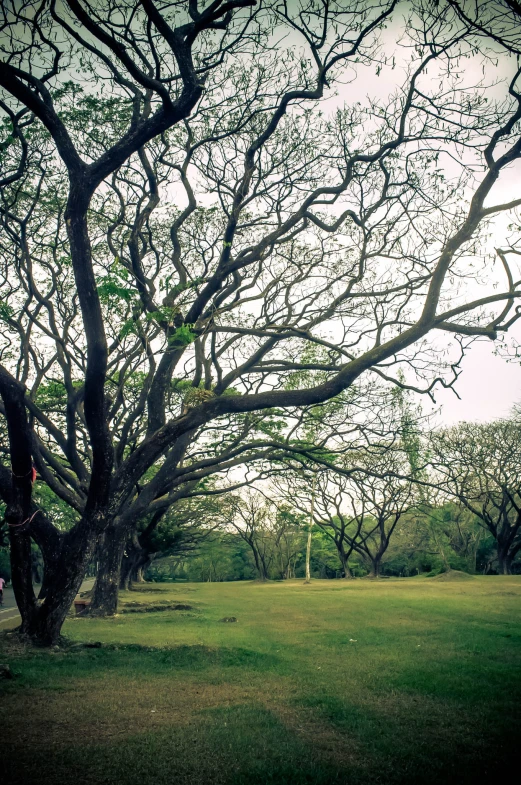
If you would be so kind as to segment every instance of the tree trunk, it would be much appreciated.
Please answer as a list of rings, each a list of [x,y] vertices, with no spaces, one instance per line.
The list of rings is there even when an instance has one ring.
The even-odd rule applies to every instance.
[[[32,581],[31,556],[31,538],[25,526],[18,523],[13,524],[9,521],[17,518],[10,518],[10,508],[8,507],[6,513],[6,520],[10,526],[9,531],[11,574],[11,579],[15,598],[22,620],[21,629],[22,633],[29,633],[33,616],[36,612],[36,601]]]
[[[152,561],[153,557],[146,548],[142,546],[137,535],[135,533],[132,538],[127,542],[124,555],[122,559],[120,582],[120,590],[132,590],[133,583],[144,583],[145,581],[143,573]]]
[[[25,526],[10,529],[11,559],[15,596],[22,620],[19,632],[30,637],[36,645],[47,646],[56,644],[59,640],[62,626],[80,586],[94,548],[95,539],[86,528],[79,527],[72,531],[65,537],[54,540],[48,548],[44,548],[45,567],[42,597],[36,600],[32,586],[30,538]]]
[[[257,579],[261,582],[267,581],[267,576],[264,563],[253,541],[249,541],[249,544],[252,550],[254,558],[257,574]]]
[[[499,574],[504,575],[512,575],[511,565],[512,567],[512,556],[508,552],[508,548],[502,548],[498,544],[498,570]]]
[[[128,546],[127,551],[122,559],[120,574],[120,582],[119,586],[120,590],[127,591],[131,589],[132,579],[132,574],[134,570],[135,562],[134,553],[128,553]]]
[[[146,571],[153,561],[157,554],[148,552],[144,547],[140,553],[137,565],[134,569],[132,576],[132,580],[137,583],[146,583],[144,575]]]
[[[44,565],[42,581],[39,594],[39,600],[45,599],[51,591],[53,583],[56,578],[56,572],[59,568],[59,563],[55,560],[50,559],[44,555]]]
[[[67,541],[61,555],[52,583],[48,590],[45,599],[39,605],[38,610],[34,617],[29,633],[35,642],[41,645],[53,645],[58,641],[63,623],[80,588],[86,570],[94,549],[95,538],[85,542],[85,535],[80,535],[71,540]]]
[[[381,562],[380,558],[376,558],[371,560],[371,569],[368,577],[374,579],[380,579]]]
[[[104,616],[110,616],[117,613],[122,561],[128,533],[113,525],[109,525],[103,536],[103,545],[100,549],[100,561],[91,604],[89,608],[89,615]]]
[[[341,565],[342,579],[352,579],[352,575],[348,563],[348,558],[343,550],[339,546],[337,549],[339,558]]]

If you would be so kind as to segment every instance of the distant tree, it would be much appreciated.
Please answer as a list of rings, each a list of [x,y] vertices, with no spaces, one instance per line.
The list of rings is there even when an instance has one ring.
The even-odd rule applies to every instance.
[[[271,566],[275,556],[273,521],[275,514],[275,509],[265,501],[264,496],[251,490],[236,500],[235,509],[235,514],[231,520],[231,524],[239,535],[250,548],[253,556],[258,581],[265,581],[269,579]]]
[[[217,532],[204,541],[198,552],[187,556],[183,563],[179,565],[179,569],[190,581],[216,582],[242,580],[251,580],[255,578],[256,573],[251,556],[251,551],[247,544],[237,534]]]
[[[369,576],[376,578],[380,577],[382,560],[387,550],[396,527],[402,516],[416,503],[415,486],[409,479],[397,476],[391,471],[396,471],[396,464],[393,460],[391,465],[386,461],[382,461],[379,466],[373,468],[380,474],[353,474],[353,482],[359,493],[360,510],[358,517],[360,524],[360,532],[354,540],[354,548],[370,565]]]
[[[472,423],[463,423],[455,427],[434,433],[431,440],[431,447],[438,483],[473,514],[482,527],[493,536],[497,547],[498,570],[502,574],[511,574],[513,561],[521,549],[521,420],[517,415],[511,419],[484,424]]]
[[[305,517],[293,510],[288,505],[282,504],[277,506],[273,524],[273,536],[274,558],[272,568],[277,578],[287,579],[296,577],[296,566],[302,556],[304,545],[304,536]]]
[[[136,531],[126,545],[121,567],[120,589],[132,589],[133,583],[143,582],[145,572],[156,557],[162,558],[169,556],[181,560],[185,555],[198,551],[202,543],[218,528],[228,523],[232,512],[231,504],[226,496],[207,496],[203,495],[181,500],[160,517],[154,516],[148,521],[144,521],[142,527]]]
[[[363,516],[358,515],[359,508],[358,499],[353,493],[353,485],[348,478],[332,471],[321,473],[317,479],[313,522],[333,542],[340,564],[341,578],[352,578],[349,566],[349,560],[355,550],[355,542],[361,531]],[[308,487],[303,487],[301,482],[294,481],[285,486],[289,497],[303,515],[306,511],[306,507],[310,504]]]

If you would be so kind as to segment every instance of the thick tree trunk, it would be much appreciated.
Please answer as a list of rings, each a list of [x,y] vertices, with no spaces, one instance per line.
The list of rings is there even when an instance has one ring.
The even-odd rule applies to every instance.
[[[91,604],[89,608],[89,615],[104,616],[110,616],[117,613],[122,561],[127,537],[126,532],[111,524],[107,528],[103,536],[103,543],[100,549],[100,561]]]
[[[55,644],[59,640],[62,626],[80,587],[95,546],[95,537],[87,538],[83,532],[78,532],[77,536],[72,537],[65,541],[53,578],[49,583],[45,598],[37,603],[36,612],[32,614],[31,622],[27,631],[35,643],[46,646]]]
[[[508,549],[498,546],[498,570],[499,574],[504,575],[512,575],[512,556],[508,553]]]
[[[5,515],[9,526],[11,574],[11,579],[16,602],[22,619],[21,632],[29,635],[33,618],[37,609],[32,580],[31,555],[31,539],[26,527],[19,522],[12,524],[11,520],[18,520],[14,516],[15,510],[11,516],[9,506]]]
[[[380,578],[381,564],[381,560],[378,558],[371,560],[371,568],[370,572],[368,576],[370,578],[376,579]]]

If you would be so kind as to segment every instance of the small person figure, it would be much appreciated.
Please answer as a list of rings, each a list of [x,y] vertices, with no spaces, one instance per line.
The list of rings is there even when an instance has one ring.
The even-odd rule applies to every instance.
[[[0,577],[0,606],[3,605],[3,590],[6,582],[5,581],[3,577]]]

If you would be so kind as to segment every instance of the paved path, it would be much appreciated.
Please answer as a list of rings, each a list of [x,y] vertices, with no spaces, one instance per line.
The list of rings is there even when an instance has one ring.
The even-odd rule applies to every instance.
[[[20,622],[20,616],[16,604],[12,587],[4,588],[3,604],[0,608],[0,630],[4,630],[16,627]],[[86,591],[93,587],[94,582],[94,578],[89,578],[84,581],[80,587],[80,591]]]

